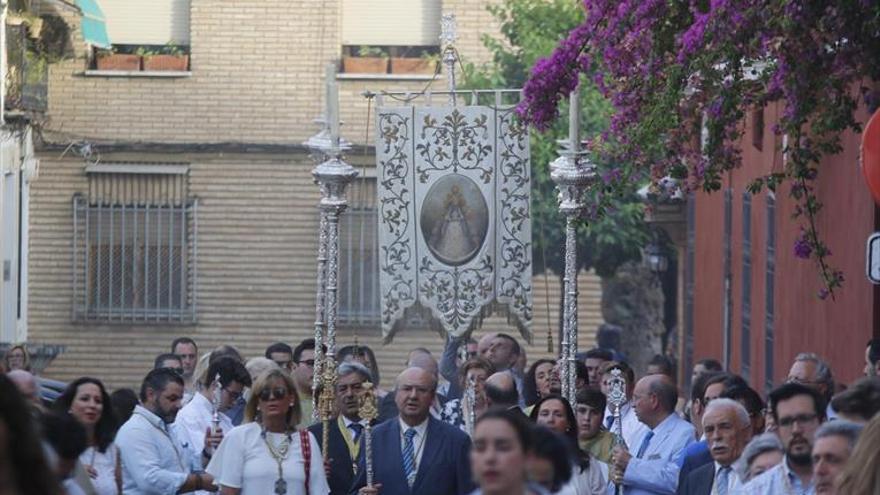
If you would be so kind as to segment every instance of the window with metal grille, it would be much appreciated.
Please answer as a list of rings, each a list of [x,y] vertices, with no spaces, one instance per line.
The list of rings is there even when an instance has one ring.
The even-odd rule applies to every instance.
[[[197,201],[188,197],[187,166],[183,164],[116,163],[89,166],[86,171],[89,177],[89,194],[76,194],[73,199],[74,243],[74,319],[78,321],[165,323],[194,323],[196,319],[196,305]]]
[[[352,184],[348,194],[349,208],[341,215],[340,228],[339,300],[338,315],[339,323],[353,326],[376,325],[380,322],[378,256],[378,214],[376,208],[376,181],[374,177],[359,177]]]

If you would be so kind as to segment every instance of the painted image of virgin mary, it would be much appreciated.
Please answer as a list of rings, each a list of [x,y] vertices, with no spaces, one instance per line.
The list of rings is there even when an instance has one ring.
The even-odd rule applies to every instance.
[[[436,224],[428,241],[434,249],[445,258],[456,261],[466,258],[477,249],[479,240],[473,234],[467,220],[469,209],[459,187],[454,184],[444,200],[443,215],[442,220]]]

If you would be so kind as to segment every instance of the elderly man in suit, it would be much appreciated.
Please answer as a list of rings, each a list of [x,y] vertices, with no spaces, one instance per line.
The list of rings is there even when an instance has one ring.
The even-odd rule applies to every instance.
[[[460,429],[433,418],[429,411],[436,392],[437,381],[434,375],[420,368],[408,368],[399,375],[396,382],[395,400],[400,416],[382,423],[373,430],[373,458],[374,484],[366,487],[364,449],[360,452],[357,476],[350,493],[364,495],[462,495],[470,493],[475,487],[472,481],[469,461],[470,439]]]
[[[679,418],[675,412],[677,400],[677,390],[670,378],[664,375],[650,375],[640,379],[632,393],[632,406],[640,422],[644,423],[648,428],[630,448],[635,447],[634,454],[622,446],[615,447],[612,454],[613,481],[624,486],[624,495],[673,494],[677,489],[680,459],[686,447],[695,441],[694,429],[692,425]]]
[[[360,415],[360,401],[365,392],[364,383],[368,381],[372,382],[371,373],[365,366],[356,362],[344,362],[338,366],[338,378],[335,392],[336,408],[339,413],[338,417],[328,423],[328,452],[323,452],[331,495],[346,495],[351,487],[357,470],[357,462],[361,446],[361,436],[367,423]],[[309,428],[318,440],[320,447],[323,436],[323,423],[319,422]]]
[[[739,458],[751,438],[751,424],[748,412],[739,402],[728,398],[718,398],[709,403],[704,412],[702,422],[710,453],[714,462],[701,466],[690,473],[678,488],[678,495],[728,495],[741,488],[742,483],[737,472],[732,466]]]

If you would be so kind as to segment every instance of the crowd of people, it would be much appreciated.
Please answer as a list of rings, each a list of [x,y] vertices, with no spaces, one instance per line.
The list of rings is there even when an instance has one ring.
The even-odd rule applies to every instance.
[[[368,346],[349,345],[338,349],[333,419],[317,422],[314,410],[315,340],[306,339],[294,347],[281,342],[268,346],[263,356],[246,359],[232,346],[224,345],[205,353],[191,338],[178,338],[154,362],[137,391],[123,388],[109,392],[100,378],[83,377],[70,382],[59,395],[31,373],[27,348],[15,345],[4,356],[0,378],[0,495],[235,494],[377,495],[674,494],[690,495],[773,494],[878,495],[880,484],[880,339],[871,340],[864,349],[865,377],[850,384],[837,383],[829,365],[815,353],[796,355],[786,379],[764,397],[744,379],[710,358],[694,365],[688,397],[679,396],[673,362],[659,354],[640,377],[616,350],[594,349],[578,356],[574,403],[561,395],[560,364],[549,358],[528,363],[524,350],[510,334],[491,333],[478,340],[449,338],[439,361],[425,348],[412,349],[391,390],[381,389],[377,358]],[[378,418],[370,421],[360,416],[366,391],[377,395]],[[608,398],[619,377],[626,378],[622,397]],[[371,431],[369,448],[365,444],[365,431]]]

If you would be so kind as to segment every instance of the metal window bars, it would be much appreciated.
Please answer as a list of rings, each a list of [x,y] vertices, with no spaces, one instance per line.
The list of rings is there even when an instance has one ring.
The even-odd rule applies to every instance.
[[[358,177],[353,181],[349,196],[349,207],[345,215],[340,218],[340,266],[339,285],[340,289],[338,319],[341,324],[352,325],[378,325],[380,321],[378,239],[377,235],[378,219],[376,208],[376,179],[372,177]]]
[[[112,323],[191,324],[196,323],[197,251],[198,224],[197,219],[197,200],[174,205],[134,204],[92,204],[82,195],[76,194],[73,199],[74,240],[73,245],[73,321]]]

